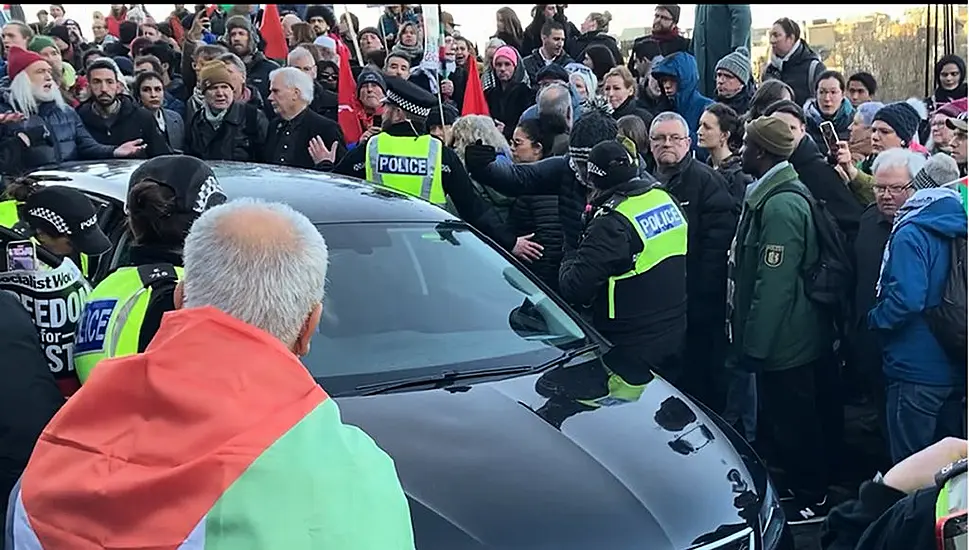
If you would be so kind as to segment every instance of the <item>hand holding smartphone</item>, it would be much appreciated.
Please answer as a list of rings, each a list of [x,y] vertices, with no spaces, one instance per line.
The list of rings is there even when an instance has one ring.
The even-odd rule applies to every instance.
[[[828,156],[829,163],[837,164],[836,157],[837,159],[838,143],[839,139],[834,124],[830,121],[825,121],[818,125],[828,152],[827,156]],[[835,159],[833,163],[831,159]]]

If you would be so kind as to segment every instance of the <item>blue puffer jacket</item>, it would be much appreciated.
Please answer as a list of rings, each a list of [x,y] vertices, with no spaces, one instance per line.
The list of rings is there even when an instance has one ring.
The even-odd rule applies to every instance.
[[[698,90],[699,79],[696,61],[693,55],[686,52],[678,52],[664,58],[652,70],[652,76],[657,79],[665,76],[675,78],[677,82],[677,91],[673,98],[674,110],[686,120],[689,127],[693,150],[697,151],[697,139],[696,134],[701,116],[705,107],[715,101],[700,94]]]
[[[31,144],[24,162],[25,168],[30,168],[76,160],[91,160],[112,158],[115,147],[97,143],[84,126],[76,111],[70,107],[60,108],[52,101],[40,104],[37,114],[29,117],[22,123],[0,125],[0,139],[8,138],[22,132],[30,138]],[[9,94],[5,91],[0,93],[0,113],[10,112],[14,110],[9,100]]]
[[[940,386],[952,384],[953,365],[931,332],[923,317],[923,311],[940,303],[950,267],[950,239],[967,236],[967,218],[957,193],[947,189],[927,189],[918,192],[899,209],[883,262],[876,305],[868,314],[869,327],[881,330],[883,344],[883,370],[887,378],[906,382]]]

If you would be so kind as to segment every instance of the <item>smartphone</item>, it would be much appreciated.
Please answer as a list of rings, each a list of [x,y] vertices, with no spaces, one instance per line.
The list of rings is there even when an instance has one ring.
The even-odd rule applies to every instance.
[[[13,241],[7,244],[6,249],[8,271],[12,271],[19,270],[32,271],[36,270],[38,265],[35,246],[33,242],[29,240],[23,240],[19,241]]]
[[[378,128],[382,126],[382,115],[378,114],[377,114],[373,116],[372,121],[372,126],[377,127],[379,127]]]
[[[967,544],[967,515],[965,510],[961,512],[938,519],[936,527],[936,534],[939,547],[943,550],[967,550]]]
[[[833,123],[830,121],[824,121],[819,126],[822,136],[822,137],[829,152],[836,152],[838,148],[837,144],[839,140],[838,136]]]

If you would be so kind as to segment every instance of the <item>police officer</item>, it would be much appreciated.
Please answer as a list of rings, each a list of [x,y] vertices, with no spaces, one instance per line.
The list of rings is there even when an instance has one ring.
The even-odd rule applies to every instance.
[[[89,257],[96,257],[110,251],[111,243],[99,226],[95,207],[85,195],[70,187],[55,185],[41,185],[45,178],[28,176],[8,184],[5,194],[8,199],[0,203],[0,226],[12,231],[22,237],[39,243],[59,258],[71,258],[85,276],[91,276]],[[14,236],[8,230],[0,240],[5,244],[13,240]],[[13,269],[8,264],[4,256],[4,268]]]
[[[330,160],[324,160],[319,166],[339,174],[360,178],[421,198],[443,207],[449,196],[460,216],[496,241],[507,250],[512,251],[516,240],[510,229],[503,225],[494,210],[475,193],[469,175],[457,154],[438,139],[426,133],[426,120],[438,103],[436,97],[407,80],[389,76],[385,78],[387,87],[382,118],[381,133],[371,138],[365,143],[351,150],[337,166],[332,166],[335,151],[325,150]]]
[[[182,248],[191,224],[206,209],[227,201],[222,188],[211,169],[201,160],[190,156],[166,155],[148,160],[131,174],[127,198],[128,226],[133,241],[125,265],[114,271],[89,294],[77,328],[74,352],[75,368],[82,384],[86,381],[92,370],[101,359],[128,355],[144,351],[160,325],[163,312],[174,310],[174,288],[182,274]]]
[[[651,369],[669,379],[675,379],[686,327],[686,286],[687,220],[676,201],[654,180],[640,178],[637,157],[615,139],[597,144],[590,150],[585,178],[592,189],[589,208],[585,216],[586,227],[576,250],[567,253],[561,265],[559,275],[560,295],[572,305],[585,310],[597,330],[615,345],[604,359],[608,367],[631,385],[646,384],[651,378]]]

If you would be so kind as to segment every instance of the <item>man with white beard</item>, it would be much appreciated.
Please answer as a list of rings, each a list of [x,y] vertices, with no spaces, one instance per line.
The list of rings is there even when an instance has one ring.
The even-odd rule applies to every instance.
[[[15,137],[21,141],[25,147],[20,163],[22,168],[28,169],[47,164],[57,164],[69,161],[134,156],[144,148],[141,140],[128,141],[116,147],[101,144],[94,140],[84,126],[76,111],[67,105],[53,77],[50,64],[40,54],[19,48],[11,48],[8,57],[8,71],[11,81],[9,89],[0,91],[0,142]]]

